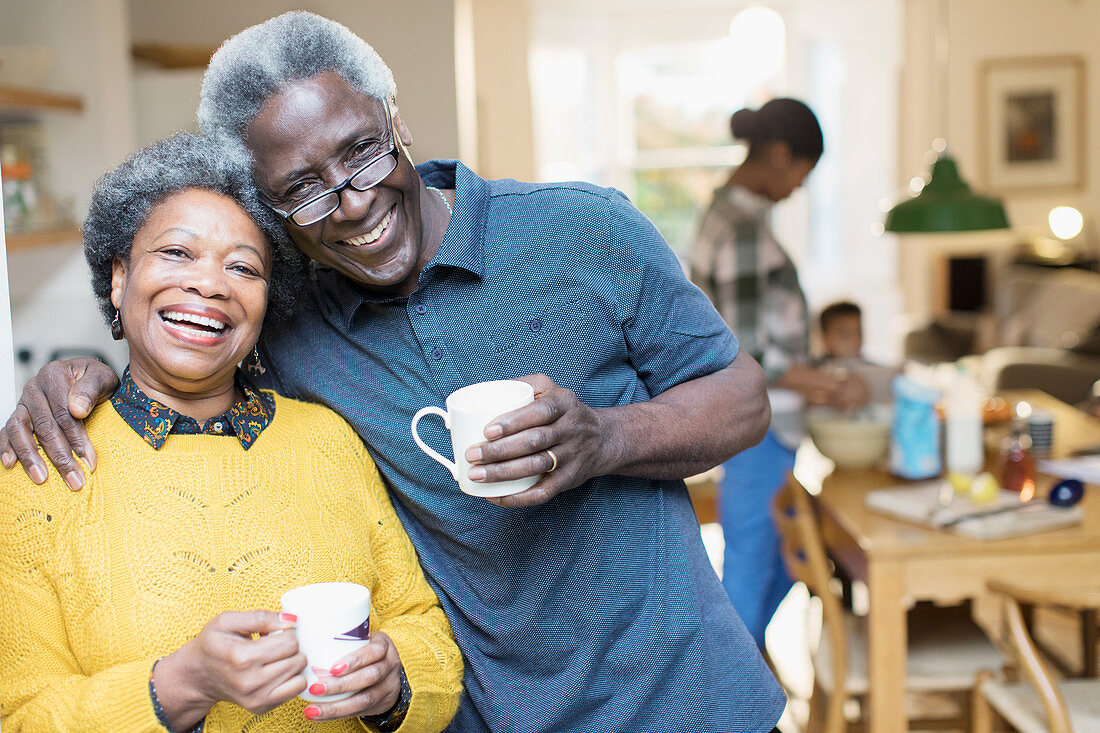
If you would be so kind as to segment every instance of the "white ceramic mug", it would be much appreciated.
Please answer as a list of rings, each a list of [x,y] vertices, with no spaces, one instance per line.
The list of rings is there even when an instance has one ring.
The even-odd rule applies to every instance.
[[[350,697],[354,692],[317,696],[307,690],[322,677],[326,676],[333,665],[346,655],[367,644],[369,639],[370,590],[360,584],[345,582],[326,582],[301,586],[284,593],[281,598],[281,611],[297,616],[295,631],[300,650],[307,658],[306,675],[308,688],[298,696],[310,702],[330,702]]]
[[[446,410],[433,406],[422,407],[412,419],[411,430],[415,443],[428,455],[446,468],[458,483],[463,492],[478,497],[500,497],[526,490],[536,483],[541,475],[506,481],[484,483],[471,481],[468,476],[470,466],[465,457],[466,450],[471,446],[486,440],[484,433],[485,427],[497,417],[531,403],[534,398],[533,387],[525,382],[514,380],[494,380],[473,384],[455,391],[446,400]],[[442,418],[451,435],[451,440],[455,461],[450,461],[427,445],[418,435],[417,426],[420,419],[430,413]]]

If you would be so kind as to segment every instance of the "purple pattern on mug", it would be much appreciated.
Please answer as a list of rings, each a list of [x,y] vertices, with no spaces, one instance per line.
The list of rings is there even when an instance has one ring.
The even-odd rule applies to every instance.
[[[346,640],[350,641],[369,640],[369,615],[361,624],[350,630],[334,636],[333,638],[337,640]]]

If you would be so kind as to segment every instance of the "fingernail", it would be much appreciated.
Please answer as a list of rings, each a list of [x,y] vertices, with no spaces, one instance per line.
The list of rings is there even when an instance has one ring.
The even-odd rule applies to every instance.
[[[281,612],[279,615],[280,620],[284,622],[291,623],[295,623],[297,620],[297,616],[294,614],[285,612]]]
[[[478,467],[471,467],[468,472],[468,476],[470,480],[475,481],[479,481],[483,480],[486,476],[486,472],[484,468]]]
[[[84,487],[84,477],[82,473],[83,472],[73,471],[66,475],[66,481],[72,491],[77,491]]]
[[[29,469],[29,475],[34,483],[41,484],[46,481],[47,475],[46,470],[42,467],[38,465],[34,465]]]
[[[307,706],[303,711],[304,717],[311,720],[320,716],[320,712],[319,708],[312,706]]]
[[[499,438],[503,433],[503,428],[498,424],[494,423],[486,427],[484,433],[487,438],[492,439]]]
[[[345,672],[348,668],[346,663],[338,663],[332,667],[330,671],[332,675],[339,675]]]
[[[15,456],[10,453],[6,452],[0,455],[0,460],[6,468],[11,468],[14,464],[15,460]]]
[[[319,696],[324,695],[326,690],[326,686],[322,682],[317,682],[310,686],[309,689],[310,694]]]
[[[479,463],[483,458],[483,454],[481,449],[477,447],[467,449],[466,454],[466,458],[469,463]]]

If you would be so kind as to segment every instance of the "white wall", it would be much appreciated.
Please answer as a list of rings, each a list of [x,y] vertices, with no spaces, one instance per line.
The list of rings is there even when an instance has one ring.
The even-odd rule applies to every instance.
[[[1078,191],[1040,191],[1010,194],[1005,199],[1011,223],[1016,230],[1045,229],[1046,214],[1054,204],[1076,205],[1095,215],[1100,214],[1100,134],[1095,123],[1100,106],[1100,46],[1097,42],[1097,30],[1100,26],[1100,3],[1080,0],[947,0],[948,12],[949,48],[947,141],[964,174],[974,188],[987,188],[979,152],[983,141],[977,95],[981,63],[991,58],[1067,55],[1080,55],[1086,64],[1086,185]],[[939,106],[931,95],[934,85],[934,50],[931,40],[941,3],[928,0],[906,0],[908,28],[906,34],[906,72],[903,78],[903,100],[910,100],[903,118],[912,122],[900,131],[899,184],[927,168],[921,157],[936,133],[934,117]]]
[[[458,155],[458,111],[455,76],[455,21],[454,0],[314,0],[310,3],[281,0],[194,0],[166,2],[162,0],[129,0],[130,33],[134,41],[216,46],[236,32],[288,10],[302,9],[312,11],[344,24],[371,44],[391,68],[397,81],[399,109],[414,138],[412,152],[418,161],[441,157],[452,158]],[[135,77],[135,112],[143,139],[155,139],[178,129],[194,129],[194,106],[189,103],[197,98],[202,71],[139,70]]]
[[[528,70],[531,19],[527,4],[515,0],[472,0],[472,29],[475,64],[476,92],[475,96],[478,172],[486,178],[513,178],[521,180],[534,180],[536,176],[533,136],[532,110]]]
[[[134,70],[130,54],[131,40],[216,46],[234,32],[286,10],[305,8],[342,22],[373,44],[393,70],[398,83],[400,110],[414,136],[413,154],[420,160],[458,155],[458,131],[454,61],[455,33],[453,0],[321,0],[303,3],[250,0],[195,0],[166,2],[162,0],[3,0],[0,9],[0,43],[47,46],[53,50],[54,65],[46,88],[82,94],[86,107],[80,114],[52,113],[41,115],[48,142],[47,175],[58,198],[69,201],[76,219],[83,218],[94,179],[138,147],[180,129],[193,129],[201,71]],[[79,241],[12,253],[8,259],[15,348],[32,351],[30,363],[16,374],[20,383],[59,348],[104,353],[117,368],[126,362],[125,346],[111,341],[91,293]]]
[[[1073,205],[1094,218],[1100,214],[1100,142],[1095,121],[1100,108],[1100,46],[1096,42],[1096,28],[1100,27],[1100,3],[1077,0],[905,0],[904,61],[900,83],[897,188],[902,189],[911,177],[928,174],[928,153],[933,137],[944,136],[964,178],[975,190],[1003,196],[1012,230],[954,235],[908,235],[895,238],[899,241],[898,279],[904,294],[908,325],[919,325],[935,313],[939,259],[945,256],[988,255],[996,261],[1007,261],[1018,244],[1032,234],[1048,235],[1046,215],[1055,204]],[[1078,55],[1085,61],[1086,100],[1085,185],[1078,190],[1053,189],[999,194],[988,189],[981,152],[985,140],[978,99],[981,66],[990,58]],[[936,51],[936,34],[946,27],[948,39],[946,89],[942,89]]]
[[[11,324],[10,303],[7,286],[8,274],[6,251],[0,251],[0,416],[10,414],[16,402],[13,342]],[[5,231],[2,200],[0,198],[0,245],[5,243]]]
[[[69,200],[76,218],[83,217],[94,180],[133,149],[134,137],[130,114],[130,63],[127,12],[124,0],[3,0],[0,43],[48,46],[53,52],[53,67],[46,88],[83,95],[85,107],[81,113],[49,112],[40,115],[47,139],[46,176],[59,200]],[[102,352],[118,367],[126,362],[124,349],[110,339],[91,291],[79,241],[9,253],[8,272],[13,313],[13,336],[16,350],[27,349],[32,353],[29,368],[36,370],[48,355],[61,348]],[[21,386],[25,371],[16,372]]]

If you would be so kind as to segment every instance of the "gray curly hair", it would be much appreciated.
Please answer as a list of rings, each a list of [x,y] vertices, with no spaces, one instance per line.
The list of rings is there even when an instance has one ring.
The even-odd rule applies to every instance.
[[[251,177],[247,160],[208,138],[190,133],[178,133],[136,152],[121,164],[99,178],[93,190],[89,211],[83,225],[84,252],[91,274],[93,291],[108,323],[116,311],[110,300],[113,262],[117,259],[128,263],[134,238],[155,206],[170,195],[189,189],[204,189],[232,198],[260,228],[272,247],[272,273],[268,288],[267,314],[278,318],[290,315],[304,282],[304,256],[290,241],[279,217],[259,201]]]
[[[365,95],[379,99],[393,98],[396,94],[396,85],[391,71],[371,46],[343,25],[310,12],[291,11],[245,29],[224,42],[211,58],[203,79],[198,115],[199,131],[243,148],[245,132],[267,101],[290,84],[329,71],[335,71],[357,90]]]

